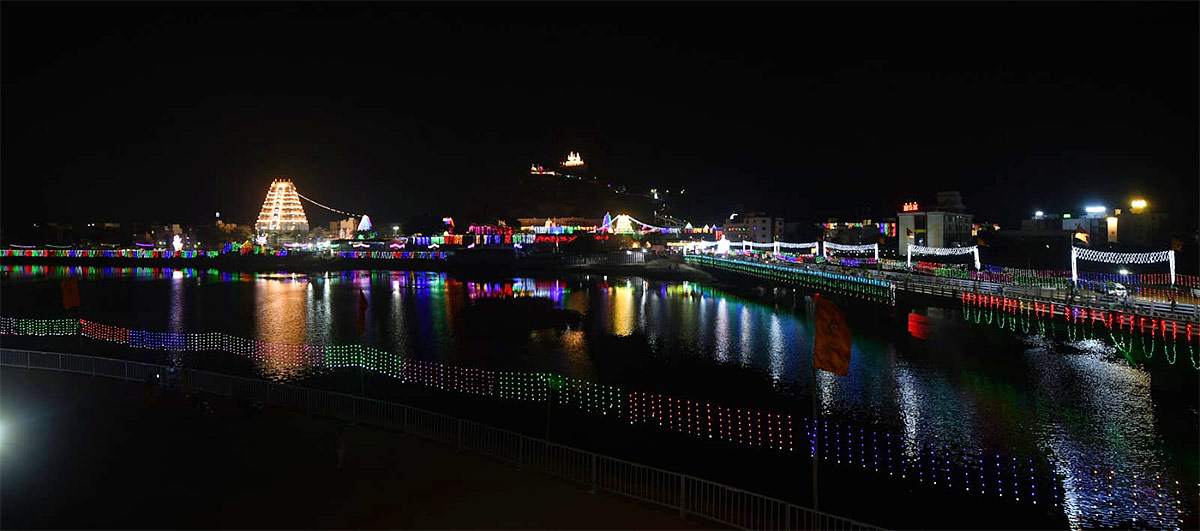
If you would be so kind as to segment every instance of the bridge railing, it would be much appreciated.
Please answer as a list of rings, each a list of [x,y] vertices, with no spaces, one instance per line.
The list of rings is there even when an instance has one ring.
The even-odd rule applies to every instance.
[[[864,279],[882,280],[891,284],[896,290],[945,297],[958,297],[962,292],[973,293],[1002,294],[1025,299],[1031,302],[1066,304],[1075,306],[1109,310],[1121,310],[1141,316],[1185,321],[1200,322],[1200,304],[1175,303],[1141,298],[1131,297],[1127,307],[1119,304],[1113,299],[1089,292],[1069,294],[1067,290],[1042,287],[1021,287],[980,280],[964,279],[889,271],[861,270]],[[821,264],[807,264],[800,266],[785,264],[761,264],[749,261],[703,257],[690,259],[705,265],[712,263],[716,265],[728,262],[740,262],[765,267],[783,268],[800,272],[807,271],[825,271],[830,268]]]
[[[639,464],[547,441],[472,421],[400,404],[350,395],[192,369],[177,369],[178,385],[217,395],[248,399],[272,406],[400,431],[515,465],[518,469],[528,469],[588,486],[592,492],[603,490],[680,511],[680,516],[692,515],[743,529],[878,529],[873,526],[715,482]],[[0,349],[0,366],[41,369],[143,382],[153,380],[169,386],[174,375],[165,366],[123,360],[44,351]]]

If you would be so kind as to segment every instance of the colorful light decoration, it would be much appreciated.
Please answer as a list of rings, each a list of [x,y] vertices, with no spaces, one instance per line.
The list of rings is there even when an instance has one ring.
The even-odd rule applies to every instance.
[[[1073,341],[1082,334],[1093,334],[1090,328],[1098,323],[1108,330],[1108,335],[1118,349],[1128,356],[1132,353],[1133,347],[1130,338],[1134,333],[1162,341],[1164,356],[1169,365],[1175,365],[1177,358],[1176,354],[1178,343],[1185,343],[1189,351],[1189,358],[1195,370],[1200,370],[1200,347],[1200,325],[1178,321],[1140,316],[1117,311],[1109,311],[1075,307],[1054,303],[1043,303],[983,294],[962,293],[963,319],[978,324],[994,325],[1016,333],[1019,321],[1022,332],[1029,333],[1036,321],[1039,330],[1045,331],[1044,322],[1051,322],[1060,316],[1071,325],[1082,325],[1088,328],[1067,328],[1068,338]],[[1149,347],[1141,346],[1147,360],[1152,358],[1156,348],[1153,341]],[[1116,336],[1126,332],[1125,340],[1118,340]]]
[[[910,244],[907,251],[907,262],[909,267],[911,267],[911,258],[913,254],[926,255],[941,256],[973,254],[974,258],[974,266],[976,270],[981,269],[978,246],[959,247],[955,248],[929,247]]]
[[[803,286],[815,289],[824,289],[850,296],[887,304],[895,304],[895,285],[888,281],[798,268],[787,266],[721,258],[710,256],[691,254],[684,257],[686,261],[717,268],[744,273],[760,277]]]
[[[1175,285],[1175,259],[1174,250],[1144,253],[1124,253],[1100,251],[1072,246],[1071,255],[1071,274],[1072,282],[1078,282],[1077,260],[1082,260],[1120,265],[1131,264],[1147,264],[1163,262],[1168,262],[1170,271],[1170,285]]]
[[[282,344],[245,339],[214,332],[179,334],[130,330],[76,319],[39,320],[0,318],[0,334],[65,335],[82,332],[86,337],[147,348],[203,352],[224,351],[243,356],[284,371],[302,371],[314,366],[368,369],[404,382],[441,390],[524,401],[547,402],[640,425],[653,426],[699,438],[787,452],[796,451],[796,430],[803,430],[801,444],[808,444],[811,456],[820,455],[825,462],[918,482],[931,488],[959,488],[973,494],[994,496],[1032,504],[1061,505],[1064,480],[1054,460],[1043,463],[976,449],[927,442],[919,443],[875,429],[801,417],[784,412],[771,412],[725,406],[701,400],[621,389],[553,373],[534,373],[477,369],[406,358],[363,345],[326,346]],[[1129,482],[1121,487],[1162,493],[1161,477]],[[1105,321],[1099,314],[1072,310],[1067,318],[1079,323]],[[1135,323],[1131,317],[1115,320],[1117,330],[1133,330],[1135,326],[1156,326],[1152,319]],[[1174,506],[1171,500],[1149,500],[1159,512]],[[1154,337],[1165,338],[1167,333],[1186,333],[1163,327],[1160,322]],[[999,324],[1012,329],[1016,316]],[[1188,327],[1188,341],[1196,327]],[[1170,361],[1172,350],[1163,348]],[[1192,364],[1200,369],[1193,352]],[[1182,496],[1176,488],[1174,498]]]

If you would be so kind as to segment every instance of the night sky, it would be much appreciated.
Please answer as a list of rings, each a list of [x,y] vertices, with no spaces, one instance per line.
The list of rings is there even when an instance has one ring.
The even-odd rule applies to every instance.
[[[2,223],[57,219],[203,222],[219,209],[226,220],[253,221],[272,176],[291,176],[302,193],[336,207],[395,221],[421,212],[452,213],[460,202],[486,200],[472,190],[514,181],[534,162],[548,165],[580,150],[595,174],[612,183],[687,189],[697,220],[726,215],[734,203],[815,222],[870,206],[875,218],[893,214],[903,200],[931,202],[937,190],[958,189],[977,217],[1012,224],[1035,209],[1080,211],[1085,203],[1126,207],[1130,195],[1139,194],[1190,229],[1198,216],[1198,3],[840,3],[690,4],[598,3],[475,4],[5,3],[1,6]],[[318,222],[334,217],[308,208]]]

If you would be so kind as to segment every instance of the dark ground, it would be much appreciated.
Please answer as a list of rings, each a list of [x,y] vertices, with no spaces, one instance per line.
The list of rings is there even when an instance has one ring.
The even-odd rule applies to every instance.
[[[227,398],[204,396],[215,412],[206,415],[178,395],[160,394],[152,402],[143,385],[118,380],[5,367],[0,373],[0,419],[3,431],[0,446],[0,526],[4,528],[467,528],[626,528],[649,529],[714,528],[715,523],[680,517],[671,510],[603,493],[589,494],[586,487],[529,472],[414,437],[361,426],[348,428],[344,467],[337,470],[334,446],[338,421],[270,409],[255,414]]]

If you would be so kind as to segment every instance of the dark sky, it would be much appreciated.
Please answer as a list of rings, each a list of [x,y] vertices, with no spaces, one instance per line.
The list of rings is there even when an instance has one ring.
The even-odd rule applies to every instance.
[[[2,3],[0,204],[4,224],[56,218],[203,220],[219,209],[226,219],[253,220],[272,176],[290,175],[303,193],[331,205],[389,220],[486,199],[471,191],[486,183],[510,182],[534,162],[549,164],[572,150],[581,151],[595,173],[612,181],[687,189],[713,217],[740,203],[814,221],[870,206],[880,218],[906,200],[930,202],[938,189],[957,189],[979,217],[1011,223],[1038,208],[1079,210],[1087,202],[1119,206],[1138,193],[1193,228],[1198,214],[1198,3],[1159,3],[745,3],[324,4],[320,3]]]

